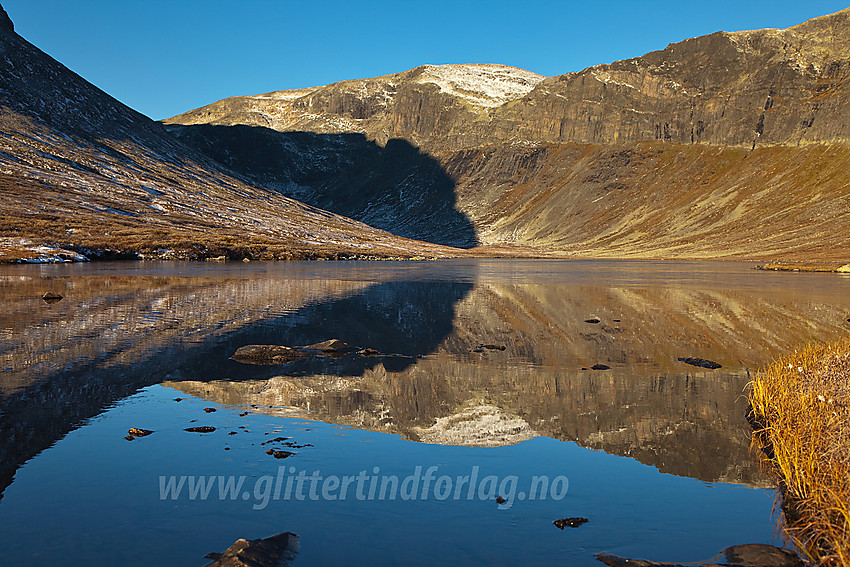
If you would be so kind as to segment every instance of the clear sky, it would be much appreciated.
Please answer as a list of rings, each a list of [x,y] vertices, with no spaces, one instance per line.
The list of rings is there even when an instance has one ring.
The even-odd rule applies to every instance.
[[[0,0],[12,19],[19,34],[109,94],[152,118],[163,119],[228,96],[327,84],[344,79],[370,77],[403,71],[424,64],[465,63],[503,63],[551,76],[664,48],[667,44],[714,31],[789,27],[810,18],[846,9],[848,0],[725,0],[713,2],[674,1],[562,1],[546,0],[504,1],[312,0]]]

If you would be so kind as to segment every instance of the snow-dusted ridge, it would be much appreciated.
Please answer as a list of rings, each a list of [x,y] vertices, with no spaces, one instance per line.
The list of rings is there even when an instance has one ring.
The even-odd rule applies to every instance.
[[[495,107],[510,101],[522,98],[547,77],[522,69],[500,64],[445,64],[443,65],[425,65],[416,69],[420,71],[414,82],[421,84],[428,83],[435,84],[445,93],[457,96],[476,106],[485,107]],[[309,95],[323,88],[318,86],[252,95],[245,98],[255,100],[288,102]],[[376,94],[367,87],[368,82],[387,80],[386,85],[395,86],[394,82],[403,74],[399,74],[371,79],[351,79],[336,84],[344,84],[350,92],[366,96]],[[391,98],[388,93],[384,93],[387,98]]]
[[[535,88],[546,77],[523,69],[499,64],[448,64],[444,65],[424,65],[422,74],[417,78],[417,83],[433,83],[440,87],[441,91],[464,99],[477,106],[490,107],[499,106],[507,102],[521,98]]]

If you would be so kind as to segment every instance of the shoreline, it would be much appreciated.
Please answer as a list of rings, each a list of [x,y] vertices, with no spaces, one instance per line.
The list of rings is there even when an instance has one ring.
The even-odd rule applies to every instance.
[[[819,565],[850,566],[850,338],[831,345],[811,345],[777,361],[758,373],[751,384],[748,418],[753,428],[753,447],[761,452],[777,484],[785,517],[785,530],[798,547],[813,562]]]
[[[731,262],[753,263],[766,262],[765,258],[752,258],[733,255],[699,256],[679,256],[643,254],[610,254],[594,250],[574,251],[504,245],[481,245],[471,248],[454,248],[423,242],[421,251],[382,246],[378,249],[369,251],[332,247],[298,248],[286,244],[260,245],[251,242],[236,246],[223,246],[217,243],[210,248],[201,241],[191,248],[146,246],[142,247],[100,247],[81,244],[48,242],[38,239],[0,236],[0,265],[80,263],[106,261],[193,261],[197,262],[304,261],[428,261],[463,258],[564,260],[621,260],[654,261]],[[839,261],[824,261],[818,264],[776,260],[753,266],[756,271],[839,273],[850,273],[850,265]]]

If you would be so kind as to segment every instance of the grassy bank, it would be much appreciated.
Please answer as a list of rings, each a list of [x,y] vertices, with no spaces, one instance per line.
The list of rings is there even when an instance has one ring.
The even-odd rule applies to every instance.
[[[782,271],[805,272],[827,272],[850,273],[850,264],[827,263],[821,264],[791,263],[770,263],[758,266],[757,269],[768,271]]]
[[[756,429],[754,442],[764,449],[779,480],[784,502],[788,531],[802,549],[818,564],[850,566],[850,339],[831,346],[812,346],[780,360],[758,374],[753,383],[750,398],[753,422]]]

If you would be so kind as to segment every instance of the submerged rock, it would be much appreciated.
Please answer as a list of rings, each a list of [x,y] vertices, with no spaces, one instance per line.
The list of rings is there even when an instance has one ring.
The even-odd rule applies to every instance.
[[[46,303],[51,305],[56,303],[62,300],[63,296],[57,293],[49,291],[42,295],[42,300]]]
[[[354,346],[339,339],[331,339],[310,345],[295,348],[299,350],[316,350],[325,353],[345,353],[354,352],[360,350],[359,347]]]
[[[724,550],[727,562],[731,565],[739,565],[742,567],[758,566],[763,567],[802,567],[803,563],[793,552],[770,545],[762,544],[747,544],[729,547]]]
[[[312,355],[295,348],[277,345],[247,345],[239,348],[237,350],[231,358],[236,361],[244,364],[265,365],[271,365],[284,364],[300,358],[308,358]]]
[[[562,530],[566,527],[576,528],[589,521],[587,518],[579,517],[572,517],[568,518],[556,519],[553,523],[555,526]]]
[[[288,458],[296,453],[288,451],[281,450],[267,449],[266,454],[273,456],[277,459],[281,459]]]
[[[223,553],[210,553],[204,557],[216,560],[205,567],[287,567],[295,558],[299,550],[299,539],[296,534],[285,532],[268,538],[251,540],[239,539],[234,543]]]
[[[209,433],[213,432],[217,429],[212,426],[200,426],[187,428],[184,430],[188,432],[205,433]]]
[[[791,551],[764,544],[747,544],[729,547],[723,550],[726,561],[725,565],[729,567],[803,567],[803,562]],[[600,553],[595,556],[601,562],[612,567],[683,567],[683,564],[675,563],[658,562],[625,558],[605,553]],[[700,564],[700,567],[720,567],[717,563]],[[692,562],[687,565],[698,565]]]
[[[684,363],[695,366],[710,369],[717,369],[722,367],[722,365],[718,363],[705,359],[697,357],[681,357],[677,359]]]
[[[315,344],[291,347],[282,345],[246,345],[238,349],[231,358],[239,363],[262,365],[269,365],[284,364],[298,359],[307,358],[317,355],[324,355],[333,357],[342,356],[354,352],[364,355],[380,354],[375,349],[362,349],[338,339],[330,339]]]
[[[203,409],[206,413],[210,413],[218,411],[217,410],[216,408],[208,407]]]
[[[153,431],[139,428],[130,428],[128,431],[128,437],[136,438],[139,437],[144,437],[149,435],[153,433]]]

